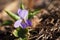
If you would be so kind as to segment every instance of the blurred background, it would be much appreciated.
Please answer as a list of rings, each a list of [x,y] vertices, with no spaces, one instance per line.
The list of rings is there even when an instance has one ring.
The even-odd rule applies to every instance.
[[[5,13],[2,11],[6,9],[11,11],[15,13],[17,12],[17,10],[19,7],[20,0],[0,0],[0,19],[5,20],[9,19],[9,16]],[[8,17],[7,18],[7,16],[8,16]]]
[[[0,40],[14,40],[14,39],[17,39],[14,37],[14,35],[12,35],[12,33],[15,28],[13,27],[13,24],[14,24],[14,20],[10,18],[10,16],[9,16],[4,12],[5,9],[10,10],[11,12],[13,12],[13,13],[17,13],[17,11],[20,6],[20,3],[23,3],[25,7],[25,9],[31,10],[31,11],[34,11],[36,9],[40,10],[39,14],[38,15],[34,15],[38,17],[36,19],[32,19],[34,23],[35,22],[34,25],[36,24],[37,25],[37,23],[35,21],[37,20],[40,20],[40,18],[41,16],[39,15],[40,13],[41,15],[44,15],[42,16],[43,20],[42,23],[40,23],[39,25],[42,24],[42,26],[44,25],[44,26],[46,26],[47,23],[46,23],[46,20],[48,20],[49,19],[50,20],[50,18],[47,17],[46,16],[48,16],[52,18],[53,17],[54,20],[56,21],[54,22],[54,24],[50,24],[48,25],[49,27],[46,27],[46,28],[45,27],[42,27],[40,29],[44,29],[42,30],[43,33],[40,35],[45,34],[45,35],[50,35],[49,37],[50,37],[50,39],[46,39],[46,40],[60,40],[60,27],[54,27],[55,26],[55,23],[57,26],[58,24],[56,24],[57,22],[56,22],[58,20],[60,21],[59,19],[60,19],[60,0],[0,0]],[[34,40],[37,39],[37,40],[40,40],[41,39],[41,40],[45,40],[45,39],[43,39],[43,35],[42,38],[38,39],[40,37],[38,36],[39,34],[37,35],[37,34],[35,34],[33,35],[34,32],[30,34],[33,35],[33,37],[34,37],[35,35],[38,36],[38,37],[35,38],[35,39],[34,38],[31,38],[31,40]],[[52,32],[50,31],[50,28],[51,30],[55,28],[55,30],[54,30]],[[34,29],[35,31],[37,31],[37,29]],[[49,34],[49,31],[51,33],[51,35]],[[54,25],[52,28],[51,25]],[[59,26],[60,26],[60,23],[59,23]],[[46,14],[46,16],[44,16]],[[53,16],[51,17],[51,15]],[[46,19],[44,17],[46,17]],[[49,21],[47,21],[48,23]],[[41,30],[39,30],[40,32]],[[47,30],[48,30],[48,33]],[[52,39],[51,36],[52,36]],[[56,16],[56,15],[58,15]],[[58,31],[56,32],[56,31]],[[37,33],[39,33],[37,32]],[[56,33],[54,34],[54,33]],[[46,37],[44,36],[44,37]],[[50,16],[49,15],[50,15]],[[55,20],[56,19],[56,20]],[[37,27],[37,26],[36,26]],[[44,32],[43,32],[44,31]],[[58,34],[58,35],[57,35]]]

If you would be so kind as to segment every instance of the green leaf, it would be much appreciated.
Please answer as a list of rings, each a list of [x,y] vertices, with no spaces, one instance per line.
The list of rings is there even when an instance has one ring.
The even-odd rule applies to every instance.
[[[30,19],[31,18],[39,12],[41,11],[37,10],[33,12],[29,11],[28,19]]]
[[[27,38],[18,38],[18,40],[27,40]]]
[[[23,4],[22,5],[22,9],[24,9],[25,8]]]
[[[35,15],[39,12],[41,11],[39,9],[38,11],[34,11],[32,15],[34,16]]]
[[[21,2],[20,7],[21,9],[25,9],[23,2],[22,4]]]
[[[27,33],[28,33],[28,29],[17,28],[17,29],[13,31],[14,36],[17,37],[25,38]]]
[[[28,19],[32,18],[34,16],[32,14],[34,13],[29,13],[28,15]]]
[[[5,11],[9,16],[15,20],[17,20],[21,18],[17,15],[8,10],[5,10]]]
[[[15,37],[18,37],[18,31],[16,30],[14,30],[13,33]]]
[[[13,24],[13,21],[9,20],[5,21],[1,24],[4,25],[9,25]]]

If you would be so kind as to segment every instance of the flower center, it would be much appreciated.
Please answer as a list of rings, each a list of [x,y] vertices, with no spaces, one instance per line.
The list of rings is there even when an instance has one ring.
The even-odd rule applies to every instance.
[[[25,23],[24,19],[22,19],[22,23]]]

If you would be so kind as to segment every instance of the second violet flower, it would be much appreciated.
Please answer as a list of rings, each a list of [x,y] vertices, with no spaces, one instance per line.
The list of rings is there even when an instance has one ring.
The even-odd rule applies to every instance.
[[[15,28],[20,27],[24,29],[25,28],[32,25],[31,21],[29,20],[28,19],[28,10],[23,9],[25,10],[19,9],[18,10],[18,14],[20,18],[20,19],[15,22],[14,25]]]

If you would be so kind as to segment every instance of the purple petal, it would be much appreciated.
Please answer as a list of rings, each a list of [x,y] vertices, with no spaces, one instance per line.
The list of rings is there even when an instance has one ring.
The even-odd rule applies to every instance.
[[[16,28],[20,26],[21,26],[21,24],[22,20],[20,19],[21,20],[17,20],[14,24],[15,29]]]
[[[23,29],[27,27],[27,24],[25,23],[21,23]]]
[[[29,26],[32,26],[32,24],[30,20],[26,20],[26,24]]]
[[[21,15],[19,15],[22,10],[20,9],[18,9],[18,12],[17,12],[19,16]]]
[[[26,10],[22,10],[22,12],[19,8],[18,13],[18,14],[22,19],[26,19],[26,18],[28,15],[28,11]]]

